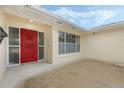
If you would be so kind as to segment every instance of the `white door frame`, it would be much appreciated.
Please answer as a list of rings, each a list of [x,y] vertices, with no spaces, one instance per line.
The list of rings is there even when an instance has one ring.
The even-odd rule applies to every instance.
[[[20,40],[21,40],[20,29],[21,29],[21,27],[15,27],[15,26],[7,26],[7,33],[8,33],[8,38],[7,38],[7,65],[8,67],[17,66],[17,65],[21,65],[21,48],[20,47],[21,46],[21,41]],[[15,47],[19,47],[19,64],[13,64],[11,65],[9,64],[9,47],[10,47],[10,45],[9,45],[9,27],[14,27],[14,28],[18,28],[19,29],[19,45],[11,45],[11,47],[14,47],[15,46]],[[44,34],[44,46],[43,46],[44,47],[44,59],[41,60],[39,60],[39,33],[40,31],[38,31],[33,29],[30,29],[30,28],[24,28],[24,29],[29,29],[29,30],[37,31],[38,32],[38,61],[37,62],[42,62],[46,60],[46,47],[45,44],[47,43],[45,42],[46,41],[46,37],[44,32],[42,32]],[[36,62],[36,61],[32,61],[32,63]],[[23,28],[23,27],[22,27]],[[31,63],[31,62],[30,63]]]

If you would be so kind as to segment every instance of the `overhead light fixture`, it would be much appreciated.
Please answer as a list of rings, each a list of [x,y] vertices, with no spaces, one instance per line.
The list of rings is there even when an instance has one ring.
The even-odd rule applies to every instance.
[[[32,23],[35,21],[31,19],[28,21]]]

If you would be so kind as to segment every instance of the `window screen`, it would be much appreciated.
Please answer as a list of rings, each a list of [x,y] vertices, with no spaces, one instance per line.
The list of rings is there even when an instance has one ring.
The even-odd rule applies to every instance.
[[[44,33],[40,32],[39,33],[39,45],[44,45]]]
[[[15,64],[19,64],[19,48],[17,47],[9,47],[9,63],[10,65]]]
[[[66,54],[71,53],[80,52],[80,36],[68,33],[63,32],[59,32],[59,46],[58,44],[59,48],[59,54]]]
[[[44,47],[45,49],[44,44],[44,33],[43,32],[39,32],[39,60],[43,60],[44,58]]]
[[[45,59],[44,58],[44,47],[39,47],[39,60]]]
[[[9,65],[15,64],[19,64],[19,28],[9,27]]]
[[[18,28],[10,27],[9,28],[9,45],[19,45],[19,29]]]

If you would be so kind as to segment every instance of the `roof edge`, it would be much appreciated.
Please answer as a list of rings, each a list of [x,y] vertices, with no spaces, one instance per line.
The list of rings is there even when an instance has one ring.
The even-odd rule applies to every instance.
[[[67,19],[62,18],[51,13],[43,10],[35,7],[35,8],[31,5],[27,5],[27,7],[31,9],[40,13],[41,12],[46,15],[50,17],[54,18],[63,22],[67,24],[72,26],[73,27],[78,29],[79,30],[87,32],[88,30],[80,27],[77,25],[71,22],[66,20]]]
[[[119,25],[124,24],[124,21],[117,21],[119,22],[115,22],[108,24],[107,24],[100,26],[89,29],[91,31],[98,30],[111,27]]]

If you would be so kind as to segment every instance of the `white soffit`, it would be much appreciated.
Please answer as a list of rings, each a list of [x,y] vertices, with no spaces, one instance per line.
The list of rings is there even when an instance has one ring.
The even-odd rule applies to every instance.
[[[43,23],[50,25],[52,24],[48,21],[51,20],[52,23],[54,20],[52,20],[44,15],[45,14],[39,13],[41,14],[36,13],[30,9],[26,6],[3,6],[2,9],[5,13],[7,13],[17,16],[29,19],[32,19],[38,22]]]

